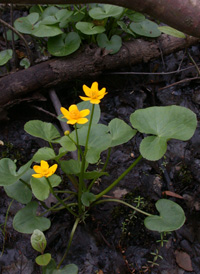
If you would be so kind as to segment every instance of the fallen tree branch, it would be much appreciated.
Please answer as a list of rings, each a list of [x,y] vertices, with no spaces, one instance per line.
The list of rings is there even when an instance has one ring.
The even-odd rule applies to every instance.
[[[16,99],[27,93],[39,90],[43,91],[59,84],[79,78],[80,79],[91,77],[96,77],[104,72],[117,69],[142,62],[147,62],[152,59],[160,57],[160,48],[162,49],[162,53],[166,55],[194,44],[200,41],[196,38],[190,37],[187,39],[181,39],[166,35],[162,35],[157,41],[155,40],[151,41],[138,39],[131,42],[126,42],[118,53],[113,55],[108,55],[105,51],[100,49],[95,46],[92,47],[88,46],[67,57],[58,59],[53,59],[33,66],[25,70],[22,70],[8,75],[0,79],[0,106],[9,106]]]
[[[22,4],[74,4],[99,3],[103,3],[116,5],[121,6],[143,13],[147,14],[164,23],[185,33],[196,37],[200,37],[200,27],[199,29],[200,21],[200,0],[147,0],[143,1],[139,0],[93,0],[1,0],[1,3],[5,3]]]

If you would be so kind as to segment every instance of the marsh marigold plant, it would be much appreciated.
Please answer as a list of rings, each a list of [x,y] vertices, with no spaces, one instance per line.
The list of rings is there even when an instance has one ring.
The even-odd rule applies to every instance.
[[[90,101],[91,104],[99,104],[101,99],[107,94],[106,89],[105,87],[100,90],[99,91],[98,84],[97,82],[93,82],[90,89],[88,86],[84,85],[83,86],[83,90],[85,94],[87,97],[80,96],[80,98],[84,101]]]
[[[78,107],[74,104],[69,107],[69,110],[65,109],[67,108],[61,107],[60,109],[63,115],[62,119],[63,118],[65,118],[69,121],[66,122],[73,125],[77,123],[80,124],[84,124],[88,122],[88,119],[84,117],[87,116],[90,114],[90,110],[88,109],[83,110],[79,111]]]

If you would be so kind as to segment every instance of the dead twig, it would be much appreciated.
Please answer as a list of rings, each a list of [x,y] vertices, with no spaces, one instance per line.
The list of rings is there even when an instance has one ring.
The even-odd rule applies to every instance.
[[[195,80],[199,80],[200,78],[200,77],[194,77],[192,78],[187,78],[174,83],[158,89],[158,91],[161,91],[165,89],[169,88],[173,86],[187,82],[189,82]]]

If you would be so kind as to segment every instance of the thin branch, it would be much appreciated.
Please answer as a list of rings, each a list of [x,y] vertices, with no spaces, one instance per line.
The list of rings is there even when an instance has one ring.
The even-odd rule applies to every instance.
[[[199,80],[200,78],[200,77],[192,77],[194,78],[189,78],[181,80],[172,84],[166,86],[158,89],[158,91],[162,91],[163,90],[169,88],[173,86],[187,82],[189,82],[193,80]]]

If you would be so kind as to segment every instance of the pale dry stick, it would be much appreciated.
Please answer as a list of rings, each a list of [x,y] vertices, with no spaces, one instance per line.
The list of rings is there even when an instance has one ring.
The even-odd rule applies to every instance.
[[[49,95],[53,105],[58,116],[59,114],[60,116],[61,112],[60,109],[62,105],[61,104],[59,99],[54,89],[50,89],[49,91]],[[71,130],[68,124],[64,122],[60,121],[60,124],[62,128],[63,132],[67,131],[71,132]],[[77,158],[77,151],[72,151],[71,154],[72,158],[76,160]]]
[[[28,58],[29,58],[30,63],[31,65],[33,61],[31,60],[33,60],[31,51],[26,40],[23,35],[16,30],[16,29],[6,22],[0,18],[0,24],[1,24],[12,30],[13,32],[17,34],[24,43],[27,53]]]

